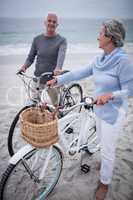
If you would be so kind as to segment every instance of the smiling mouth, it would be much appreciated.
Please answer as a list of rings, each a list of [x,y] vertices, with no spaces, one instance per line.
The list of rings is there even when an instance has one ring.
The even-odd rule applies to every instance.
[[[55,26],[51,25],[49,25],[48,28],[55,28]]]

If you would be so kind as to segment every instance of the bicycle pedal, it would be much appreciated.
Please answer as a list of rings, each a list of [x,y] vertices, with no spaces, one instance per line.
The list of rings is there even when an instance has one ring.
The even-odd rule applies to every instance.
[[[73,128],[69,127],[70,128],[67,128],[65,132],[68,134],[74,133],[73,132]]]
[[[88,173],[90,170],[90,166],[86,165],[88,164],[85,164],[81,165],[81,171],[85,172],[83,173]]]
[[[93,155],[94,154],[89,151],[87,146],[83,146],[85,147],[81,148],[81,150],[86,152],[89,156]]]

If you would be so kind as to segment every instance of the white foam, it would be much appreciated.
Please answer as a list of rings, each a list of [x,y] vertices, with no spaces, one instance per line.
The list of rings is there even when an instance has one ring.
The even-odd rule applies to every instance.
[[[94,53],[98,53],[102,51],[99,49],[97,44],[88,44],[82,43],[78,43],[76,44],[70,44],[69,43],[67,52],[70,54],[77,54],[81,53],[83,54]]]
[[[67,54],[89,54],[93,53],[94,54],[102,52],[100,51],[102,50],[98,48],[98,44],[88,44],[82,43],[78,43],[76,44],[68,44]],[[30,44],[23,44],[19,43],[21,44],[2,45],[0,47],[0,56],[19,55],[27,55],[30,49]],[[133,43],[126,43],[125,46],[126,51],[129,53],[133,53]]]
[[[14,44],[12,45],[4,45],[0,46],[0,56],[4,56],[15,55],[23,55],[27,54],[28,51],[29,53],[30,45],[26,44]]]

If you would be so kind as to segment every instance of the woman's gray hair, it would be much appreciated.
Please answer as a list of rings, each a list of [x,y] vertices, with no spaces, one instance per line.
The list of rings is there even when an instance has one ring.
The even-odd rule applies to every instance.
[[[109,20],[104,22],[103,25],[105,28],[105,36],[113,38],[112,39],[112,41],[116,48],[117,47],[122,47],[124,45],[124,41],[126,33],[125,29],[122,23],[119,21],[112,19],[114,20]]]

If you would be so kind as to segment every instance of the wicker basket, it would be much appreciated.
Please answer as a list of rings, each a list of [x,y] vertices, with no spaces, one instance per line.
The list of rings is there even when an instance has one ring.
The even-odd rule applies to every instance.
[[[39,107],[31,107],[33,108],[29,108],[23,111],[20,116],[20,121],[22,137],[29,143],[33,146],[38,148],[42,148],[47,147],[57,142],[58,140],[58,128],[57,121],[57,117],[56,115],[53,120],[53,115],[49,112],[50,111],[44,110],[42,111]]]

